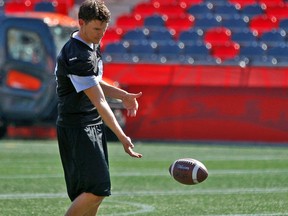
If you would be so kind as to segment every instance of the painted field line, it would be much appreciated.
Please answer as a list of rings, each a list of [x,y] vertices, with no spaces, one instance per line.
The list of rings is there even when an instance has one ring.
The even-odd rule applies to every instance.
[[[288,187],[283,188],[249,188],[219,189],[199,189],[197,190],[193,189],[189,190],[161,191],[146,191],[124,192],[118,191],[112,192],[112,196],[127,196],[125,197],[134,196],[163,196],[186,195],[215,195],[248,194],[259,194],[282,193],[288,193]],[[67,198],[67,194],[63,192],[64,193],[16,193],[4,194],[0,194],[0,200],[17,199],[30,199],[53,198]]]
[[[252,170],[213,170],[209,171],[210,176],[211,175],[247,175],[263,175],[261,174],[269,175],[282,174],[286,174],[288,173],[288,169],[268,169],[264,170],[258,169],[254,169]],[[134,177],[141,176],[170,176],[167,168],[167,172],[160,171],[158,172],[153,171],[131,172],[121,172],[119,171],[115,172],[111,172],[111,176],[116,177],[131,177],[136,176]],[[34,179],[55,178],[64,178],[63,174],[34,174],[12,175],[5,175],[1,174],[0,179]]]
[[[260,170],[262,169],[257,170],[253,169],[255,170],[213,170],[209,171],[210,176],[211,175],[265,175],[286,174],[288,173],[288,169],[282,169]],[[60,178],[64,178],[63,174],[24,174],[22,175],[2,175],[0,176],[0,180],[3,179],[37,179]],[[136,172],[111,172],[111,176],[116,177],[129,177],[136,176],[134,177],[141,176],[170,176],[167,169],[167,172],[157,172],[153,171],[149,172],[150,171]]]
[[[115,196],[145,196],[156,196],[187,195],[223,195],[244,194],[260,194],[281,193],[286,193],[288,192],[288,188],[242,188],[226,189],[222,188],[224,189],[204,189],[192,190],[194,189],[189,190],[161,191],[139,191],[130,193],[126,192],[116,192],[112,194]]]
[[[210,215],[199,215],[202,216],[288,216],[288,213],[283,213],[284,212],[280,213],[264,213],[248,214],[228,214],[214,215],[216,214]]]
[[[256,155],[241,156],[243,155],[237,156],[238,155],[224,156],[205,156],[201,157],[200,161],[263,161],[267,160],[271,161],[288,160],[288,159],[285,155],[281,155],[277,157],[277,155],[266,156],[262,156],[258,154],[254,154]]]
[[[104,216],[125,216],[138,214],[145,213],[153,212],[156,209],[153,206],[139,203],[134,202],[130,202],[118,201],[110,200],[106,199],[108,200],[104,200],[104,204],[105,202],[114,203],[115,203],[127,205],[137,207],[138,209],[139,210],[129,212],[117,213],[107,214],[102,215]]]

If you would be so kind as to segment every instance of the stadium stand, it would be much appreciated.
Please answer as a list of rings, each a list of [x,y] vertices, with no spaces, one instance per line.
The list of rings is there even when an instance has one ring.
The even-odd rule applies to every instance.
[[[261,53],[264,57],[257,59],[257,64],[261,64],[261,59],[266,66],[269,58],[266,51],[278,44],[287,44],[287,28],[288,23],[287,2],[283,0],[270,1],[268,0],[224,0],[218,1],[196,0],[146,0],[138,3],[131,8],[130,14],[125,14],[117,18],[115,26],[120,27],[127,35],[123,34],[119,42],[143,40],[147,40],[155,42],[158,48],[153,50],[155,55],[159,55],[153,63],[161,62],[169,62],[174,54],[167,51],[175,47],[174,61],[177,58],[179,62],[188,64],[199,62],[205,63],[205,57],[208,65],[212,63],[221,64],[226,61],[234,64],[244,59],[250,59],[249,63],[256,62],[256,53],[258,49],[258,56],[261,49],[266,52]],[[176,49],[179,43],[184,44],[183,48]],[[146,34],[142,33],[145,28]],[[162,58],[167,54],[168,57]],[[235,56],[235,62],[232,61]],[[196,52],[192,51],[195,48]]]
[[[202,29],[192,28],[191,29],[183,31],[179,34],[178,40],[186,44],[191,43],[198,43],[202,41],[203,41],[203,31]]]
[[[143,40],[142,41],[148,40],[148,36],[149,30],[144,28],[139,28],[137,29],[131,30],[127,32],[122,36],[122,40],[130,42],[135,42],[141,40],[139,41]]]
[[[248,44],[257,43],[258,39],[257,36],[257,32],[254,31],[254,32],[249,29],[244,29],[241,31],[233,32],[231,39],[231,40],[236,42],[240,44],[240,46],[244,46]]]
[[[274,30],[263,33],[259,39],[260,42],[267,44],[267,46],[271,47],[276,46],[280,44],[285,44],[286,40],[286,32],[283,30],[276,29]]]
[[[135,6],[132,10],[132,14],[138,14],[143,17],[149,16],[154,14],[156,13],[156,9],[155,9],[154,5],[147,2],[142,2],[144,3],[140,3],[136,5]]]
[[[288,31],[288,18],[281,20],[279,24],[279,28],[285,30],[287,33]]]
[[[42,0],[6,0],[4,4],[5,11],[6,13],[23,12],[33,11],[50,12],[55,12],[68,15],[70,11],[74,5],[74,0],[53,0],[55,1],[49,0],[46,1]]]
[[[279,25],[279,22],[276,17],[272,16],[267,16],[266,14],[264,15],[259,15],[252,18],[251,19],[249,23],[249,26],[252,31],[257,31],[258,35],[260,36],[262,33],[274,30],[274,29],[278,29]]]
[[[159,63],[166,63],[177,62],[177,58],[174,57],[183,55],[183,52],[184,44],[180,42],[181,43],[177,42],[171,41],[167,43],[160,43],[157,48],[158,59],[157,59]]]
[[[285,44],[281,43],[283,44],[279,44],[275,46],[274,46],[267,50],[267,56],[271,58],[272,58],[272,63],[274,64],[287,66],[288,58],[288,48],[287,44]]]
[[[231,33],[230,29],[223,27],[214,27],[216,28],[211,28],[207,30],[206,31],[204,35],[203,41],[204,39],[205,43],[210,43],[213,47],[213,45],[222,44],[226,43],[227,42],[231,41]]]
[[[204,0],[178,0],[179,4],[184,8],[188,8],[192,6],[192,5],[196,5],[202,3],[203,3]]]
[[[118,81],[128,87],[130,91],[136,92],[140,89],[144,92],[138,118],[132,121],[127,120],[127,131],[137,138],[194,139],[213,138],[213,134],[223,134],[222,138],[231,133],[231,139],[240,140],[278,140],[287,142],[287,93],[288,81],[287,77],[288,55],[288,0],[142,0],[136,1],[127,0],[130,4],[125,4],[126,11],[121,12],[110,25],[102,42],[103,58],[107,62],[105,72],[107,77]],[[39,0],[25,0],[25,4],[17,5],[18,0],[6,0],[4,7],[7,12],[32,10]],[[60,0],[55,0],[55,11],[68,14],[71,7],[70,1]],[[184,117],[181,105],[188,107]],[[114,0],[111,5],[120,1]],[[171,117],[171,112],[177,115]],[[183,100],[180,106],[179,99]],[[190,89],[194,94],[189,94]],[[174,129],[169,134],[169,129]],[[171,105],[168,110],[167,104]]]
[[[267,47],[265,44],[257,43],[251,43],[249,44],[244,45],[246,46],[241,46],[239,53],[237,57],[238,61],[243,61],[246,63],[244,64],[255,65],[253,66],[258,65],[258,66],[264,64],[262,63],[265,59],[264,56],[266,56]]]
[[[230,3],[235,5],[239,8],[241,9],[245,7],[250,5],[257,4],[257,0],[228,0]]]
[[[246,16],[250,18],[255,16],[258,15],[263,15],[264,13],[264,11],[260,4],[255,3],[255,4],[248,5],[244,6],[243,7],[241,10],[241,14],[242,16]]]
[[[160,42],[167,43],[167,42],[169,43],[170,41],[174,41],[172,33],[167,29],[165,28],[162,28],[158,29],[152,29],[149,31],[149,35],[148,36],[149,40],[156,42]]]
[[[247,49],[254,53],[248,48],[252,45],[266,44],[267,50],[266,55],[269,50],[276,46],[283,45],[287,45],[288,17],[288,2],[284,0],[221,0],[217,1],[199,0],[141,0],[129,5],[130,9],[116,18],[114,23],[108,29],[101,43],[103,52],[110,43],[112,47],[122,43],[127,52],[128,47],[131,56],[134,49],[132,44],[137,43],[142,44],[142,48],[150,50],[149,46],[144,46],[141,42],[150,44],[154,42],[158,48],[153,50],[153,55],[158,55],[158,62],[167,53],[169,53],[167,60],[171,59],[172,53],[167,52],[167,49],[174,47],[176,51],[174,57],[180,61],[191,58],[190,54],[185,47],[193,46],[209,44],[210,48],[205,50],[202,56],[206,56],[210,64],[210,57],[219,59],[218,50],[224,44],[226,44],[221,51],[229,53],[227,43],[234,53],[227,57],[223,53],[222,63],[228,58],[235,56],[236,60],[245,53],[249,56]],[[68,14],[74,4],[74,0],[58,0],[52,1],[30,0],[21,1],[17,0],[7,0],[3,6],[5,12],[10,13],[18,11],[24,12],[33,10],[40,11],[51,11]],[[188,46],[183,46],[180,50],[176,49],[179,43],[183,44]],[[130,61],[131,59],[123,57],[123,61]],[[232,50],[236,43],[239,48]],[[183,53],[181,58],[178,58],[179,52]],[[271,56],[274,52],[269,52]],[[182,56],[188,55],[187,58]],[[143,60],[148,58],[140,58]]]
[[[284,2],[281,3],[267,7],[265,11],[268,16],[274,16],[278,19],[280,20],[283,19],[288,18],[288,3],[284,4],[282,3]]]
[[[204,16],[204,15],[200,18],[201,17],[196,18],[194,26],[196,28],[201,28],[205,30],[210,29],[208,28],[219,27],[221,26],[221,22],[222,18],[219,16],[214,16],[210,14],[211,15]]]
[[[188,13],[198,18],[199,17],[204,17],[208,15],[212,15],[213,11],[213,4],[211,3],[207,3],[203,2],[203,3],[193,5],[186,10],[187,12]]]
[[[214,58],[218,60],[217,62],[220,63],[228,59],[234,59],[239,54],[240,46],[238,43],[232,41],[228,41],[224,43],[221,43],[213,44],[211,48],[211,54]]]
[[[34,7],[34,11],[49,12],[56,12],[56,8],[54,4],[51,2],[38,2],[36,3],[35,3]]]
[[[168,17],[168,18],[165,23],[166,28],[168,28],[171,32],[173,35],[175,39],[177,39],[181,31],[192,29],[194,25],[195,20],[194,16],[185,14],[180,14],[182,15],[176,15]],[[181,23],[181,25],[178,24]]]
[[[142,41],[135,43],[131,43],[128,50],[129,54],[129,60],[133,62],[151,62],[155,61],[156,57],[156,49],[157,45],[148,41]]]
[[[249,18],[246,16],[240,16],[234,17],[234,16],[232,17],[223,19],[221,22],[222,26],[227,28],[231,30],[233,32],[242,31],[248,28],[248,26]]]
[[[165,26],[166,17],[160,14],[153,14],[153,15],[145,17],[144,20],[144,25],[145,27],[154,29],[157,28],[164,28]]]
[[[116,26],[126,30],[126,31],[128,30],[135,29],[135,28],[143,26],[144,20],[141,16],[142,15],[136,14],[125,14],[118,17],[118,19],[116,21]]]
[[[185,8],[181,7],[182,6],[177,3],[175,3],[169,4],[166,3],[162,4],[157,4],[155,5],[156,11],[156,13],[161,14],[168,16],[174,16],[175,14],[179,15],[184,14],[186,13]]]
[[[272,6],[279,5],[279,4],[283,4],[285,2],[282,0],[258,0],[258,4],[262,5],[268,8]]]
[[[226,3],[224,4],[220,4],[215,6],[213,12],[214,15],[217,15],[222,17],[223,18],[237,17],[239,14],[239,9],[234,4]]]

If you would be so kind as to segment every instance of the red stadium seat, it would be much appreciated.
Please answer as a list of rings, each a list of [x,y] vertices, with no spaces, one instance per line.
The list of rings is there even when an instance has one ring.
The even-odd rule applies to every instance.
[[[118,27],[112,27],[111,29],[111,27],[106,30],[105,35],[102,40],[101,42],[101,46],[103,49],[104,51],[104,49],[107,44],[117,42],[121,40],[124,33],[122,29]]]
[[[178,16],[172,16],[168,17],[167,21],[165,23],[166,27],[171,31],[174,36],[174,38],[178,38],[178,36],[181,31],[188,30],[194,26],[195,19],[194,16],[190,15],[180,15]],[[178,24],[181,23],[180,25]]]
[[[34,6],[30,1],[26,1],[23,3],[24,2],[14,1],[6,1],[4,4],[4,9],[6,13],[21,12],[32,11]]]
[[[164,4],[173,4],[177,1],[173,0],[150,0],[150,3],[153,4],[161,4],[159,5]]]
[[[270,16],[264,15],[260,15],[252,18],[249,23],[249,26],[252,31],[256,31],[260,37],[263,32],[265,32],[270,31],[279,27],[279,22],[277,18],[273,16],[272,17]]]
[[[61,4],[65,3],[66,4],[68,9],[72,8],[74,5],[75,1],[73,0],[57,0],[58,3],[63,3]]]
[[[258,0],[258,4],[260,4],[267,7],[267,8],[271,6],[282,4],[284,4],[284,1],[282,0]]]
[[[141,3],[140,3],[136,5],[135,6],[132,10],[133,15],[134,14],[138,14],[142,16],[140,17],[145,17],[150,16],[156,13],[156,9],[153,4],[145,2]]]
[[[288,2],[287,4],[283,4],[270,6],[266,8],[266,14],[269,16],[274,16],[278,19],[284,19],[288,18]]]
[[[116,26],[121,28],[125,31],[127,31],[131,29],[134,29],[138,27],[142,27],[144,22],[142,18],[139,14],[131,14],[133,15],[127,14],[125,14],[117,18],[116,22]]]
[[[214,28],[208,29],[204,34],[204,40],[206,43],[210,43],[213,47],[213,45],[221,44],[225,44],[227,42],[231,41],[231,32],[228,28],[220,27],[216,27]]]
[[[228,42],[224,44],[218,44],[212,45],[211,50],[211,55],[215,58],[220,60],[221,62],[230,59],[232,59],[239,55],[240,50],[240,46],[238,43],[232,42]]]
[[[203,3],[203,0],[178,0],[178,1],[181,6],[181,7],[185,8],[189,8],[190,6]]]
[[[169,16],[172,16],[184,14],[186,13],[185,8],[182,7],[178,4],[165,4],[163,5],[159,5],[159,8],[156,4],[155,6],[157,14],[158,13]]]
[[[64,2],[61,2],[59,0],[56,6],[56,12],[59,13],[69,15],[69,5]]]

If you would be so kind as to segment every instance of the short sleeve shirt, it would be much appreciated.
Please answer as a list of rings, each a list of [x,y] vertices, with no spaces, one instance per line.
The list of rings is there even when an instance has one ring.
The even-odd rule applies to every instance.
[[[83,91],[84,90],[98,84],[102,78],[103,72],[103,65],[99,47],[95,50],[89,45],[78,39],[71,37],[69,41],[64,45],[57,58],[57,64],[55,69],[55,73],[57,84],[57,95],[59,100],[58,107],[58,113],[57,124],[61,126],[72,127],[84,126],[96,124],[102,121],[95,107]]]

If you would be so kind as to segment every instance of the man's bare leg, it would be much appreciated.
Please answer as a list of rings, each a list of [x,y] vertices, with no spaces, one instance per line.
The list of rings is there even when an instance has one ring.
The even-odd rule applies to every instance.
[[[69,208],[66,213],[65,216],[95,216],[100,205],[102,201],[105,197],[101,196],[97,196],[93,194],[89,193],[83,193],[80,195],[74,200]]]

